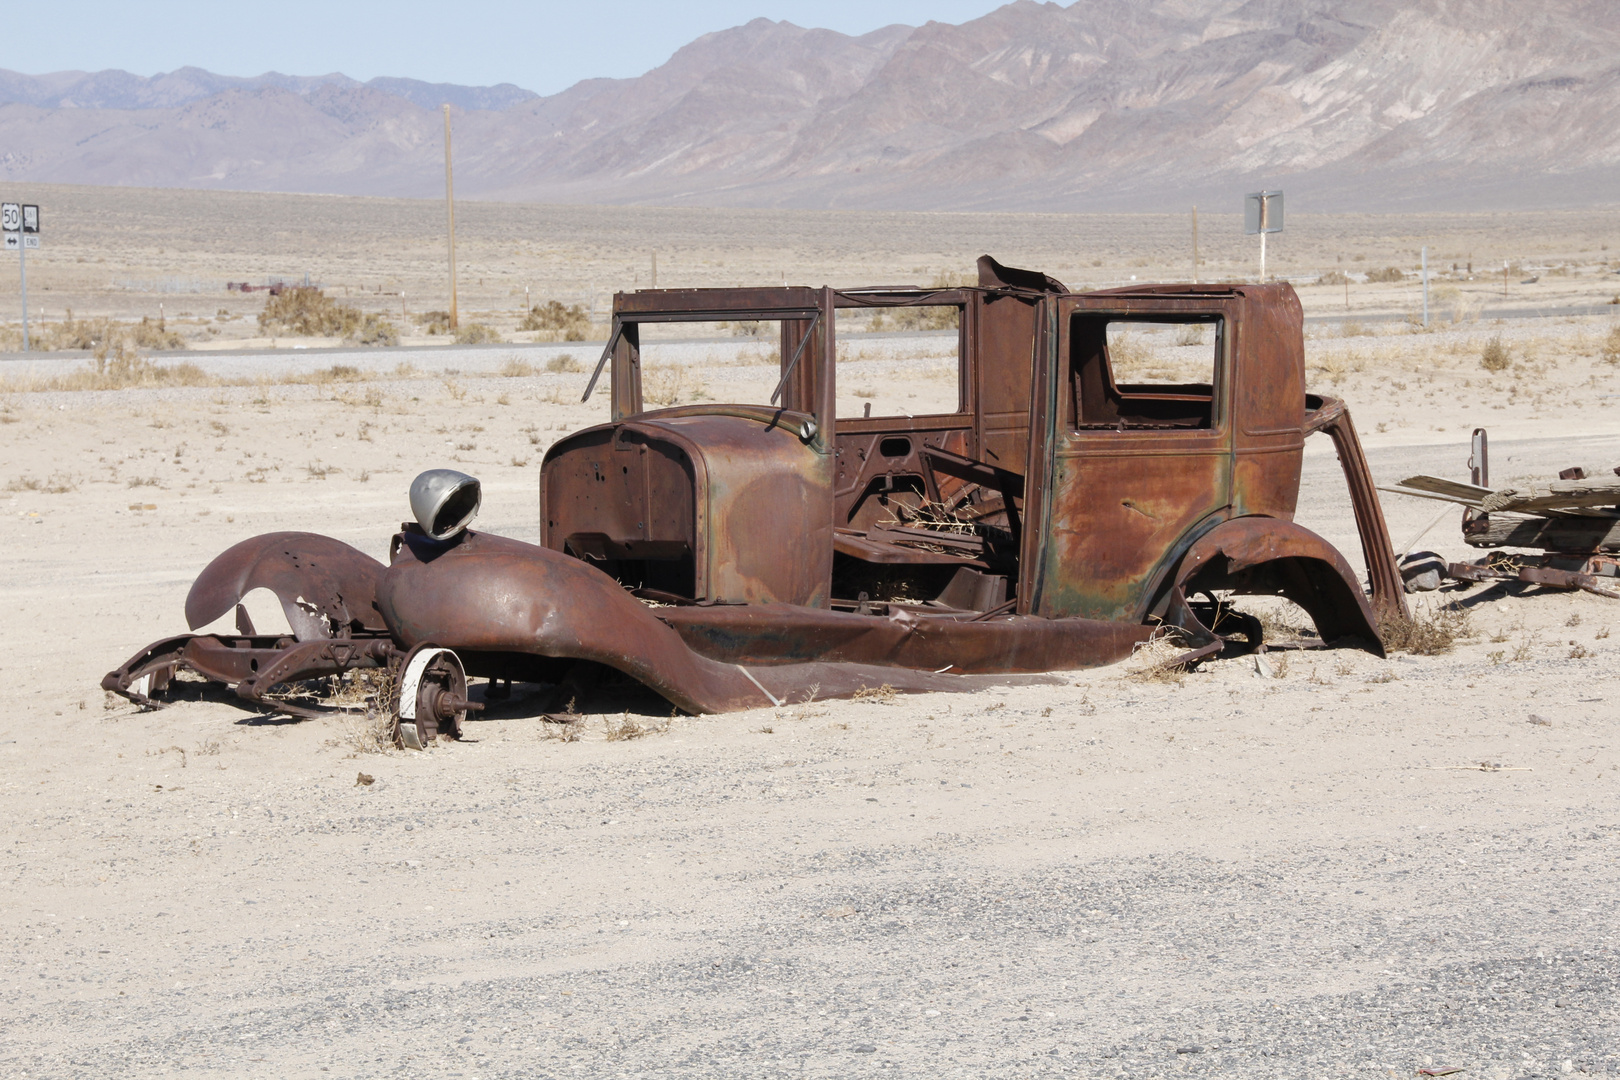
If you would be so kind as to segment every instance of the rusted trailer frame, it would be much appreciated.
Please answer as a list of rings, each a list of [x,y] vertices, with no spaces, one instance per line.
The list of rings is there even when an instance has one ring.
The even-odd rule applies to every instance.
[[[422,515],[395,538],[387,568],[335,540],[279,533],[238,544],[203,572],[186,607],[193,629],[223,615],[255,586],[280,596],[297,640],[270,643],[252,634],[165,639],[108,676],[104,686],[138,700],[181,667],[235,686],[244,699],[261,702],[271,683],[385,664],[408,689],[401,711],[424,710],[452,730],[466,710],[466,675],[558,683],[601,665],[627,674],[687,711],[726,711],[818,693],[827,698],[886,683],[902,690],[954,689],[1118,661],[1164,626],[1177,628],[1197,659],[1237,645],[1218,632],[1219,593],[1282,594],[1308,611],[1324,641],[1355,641],[1379,651],[1378,623],[1406,613],[1385,522],[1347,408],[1305,392],[1301,308],[1290,286],[1146,286],[1085,294],[984,257],[978,286],[947,288],[656,290],[616,296],[611,337],[585,396],[608,371],[609,420],[558,440],[541,463],[539,545],[478,533]],[[956,408],[927,416],[837,415],[838,317],[921,307],[943,310],[957,329]],[[723,320],[778,321],[780,378],[771,402],[643,408],[643,327]],[[1319,430],[1336,442],[1369,568],[1370,599],[1340,553],[1293,521],[1305,437]],[[1118,326],[1177,326],[1193,340],[1212,334],[1209,382],[1122,382]],[[407,658],[431,654],[434,676],[431,703],[416,703]],[[1251,624],[1243,647],[1259,644]]]

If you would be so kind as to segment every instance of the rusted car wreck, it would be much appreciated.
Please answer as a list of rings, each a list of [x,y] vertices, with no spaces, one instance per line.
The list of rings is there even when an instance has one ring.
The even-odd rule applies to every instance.
[[[360,668],[391,668],[402,740],[412,745],[457,732],[470,702],[467,678],[558,684],[603,667],[625,673],[687,712],[722,712],[888,684],[899,690],[951,689],[1115,662],[1167,627],[1187,643],[1182,663],[1260,644],[1257,621],[1230,615],[1230,594],[1283,595],[1310,613],[1321,639],[1380,651],[1379,621],[1405,615],[1403,592],[1381,510],[1350,416],[1342,402],[1306,393],[1301,306],[1290,285],[1152,285],[1076,294],[1045,274],[1005,267],[984,256],[977,286],[942,288],[760,288],[638,291],[615,297],[612,334],[585,396],[609,367],[610,420],[555,442],[541,464],[539,544],[470,530],[478,483],[450,472],[424,473],[412,495],[417,518],[394,537],[388,566],[338,541],[308,533],[275,533],[244,541],[218,557],[193,584],[185,614],[194,630],[238,609],[238,634],[188,634],[157,641],[105,678],[104,687],[147,705],[181,669],[233,687],[242,700],[300,713],[306,707],[268,698],[276,687]],[[944,312],[958,344],[955,407],[925,415],[836,415],[839,326],[922,307]],[[721,320],[778,326],[781,378],[768,403],[643,408],[642,338],[664,324]],[[1321,430],[1337,445],[1369,570],[1370,597],[1342,554],[1294,521],[1305,437]],[[1120,326],[1167,327],[1206,344],[1203,381],[1145,381],[1122,373]],[[257,635],[239,601],[260,586],[280,597],[293,634]]]

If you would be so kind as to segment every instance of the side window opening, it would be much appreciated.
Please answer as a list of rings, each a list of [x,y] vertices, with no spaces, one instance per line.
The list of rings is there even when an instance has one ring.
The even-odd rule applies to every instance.
[[[962,351],[961,308],[956,305],[908,305],[838,310],[837,319],[837,345],[836,416],[841,419],[946,415],[961,412],[960,372]]]
[[[1217,424],[1214,393],[1224,341],[1224,320],[1219,316],[1195,316],[1178,319],[1141,320],[1080,313],[1071,320],[1069,369],[1074,425],[1078,430],[1209,429]]]

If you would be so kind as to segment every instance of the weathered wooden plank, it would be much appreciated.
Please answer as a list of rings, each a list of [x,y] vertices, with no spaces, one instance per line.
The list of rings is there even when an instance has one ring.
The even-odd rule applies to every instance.
[[[1397,485],[1379,485],[1378,490],[1413,497],[1446,501],[1478,509],[1483,499],[1492,493],[1492,489],[1432,476],[1419,475],[1405,479]]]
[[[1609,507],[1620,505],[1620,478],[1591,478],[1582,480],[1556,481],[1514,488],[1500,489],[1483,498],[1481,505],[1486,512],[1503,511],[1531,512],[1544,510]]]
[[[1497,514],[1477,517],[1464,526],[1464,539],[1471,546],[1482,548],[1515,547],[1571,552],[1620,551],[1620,520],[1607,518],[1521,518]]]

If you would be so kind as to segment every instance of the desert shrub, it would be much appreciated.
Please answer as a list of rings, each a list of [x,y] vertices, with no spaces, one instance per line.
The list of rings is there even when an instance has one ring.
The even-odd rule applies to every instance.
[[[1602,360],[1611,365],[1620,365],[1620,325],[1616,325],[1610,331],[1602,347]]]
[[[706,386],[702,378],[683,365],[647,367],[643,372],[642,387],[644,400],[652,404],[669,406],[701,399],[706,396]]]
[[[392,322],[375,314],[366,314],[358,327],[346,335],[347,339],[361,345],[380,346],[396,346],[400,343],[398,330]]]
[[[264,308],[258,316],[258,325],[267,333],[300,336],[343,336],[360,320],[359,312],[335,301],[317,287],[291,287],[267,297]]]
[[[455,333],[455,340],[457,344],[465,345],[495,343],[499,343],[503,340],[494,329],[484,324],[478,323],[471,323],[459,327]]]
[[[1512,362],[1507,346],[1502,342],[1500,334],[1492,336],[1486,343],[1482,350],[1480,364],[1486,371],[1499,372],[1508,368]]]
[[[450,317],[448,312],[435,310],[422,313],[416,317],[417,324],[429,335],[438,335],[450,333]]]
[[[1406,279],[1403,271],[1395,267],[1386,267],[1382,269],[1375,269],[1367,271],[1367,279],[1369,283],[1397,283]]]
[[[90,319],[76,319],[69,308],[63,321],[43,326],[30,344],[42,351],[73,350],[95,350],[115,347],[118,342],[142,349],[177,349],[185,347],[181,334],[167,330],[163,323],[144,318],[137,324],[124,324],[106,318]]]
[[[571,354],[564,353],[546,360],[545,370],[549,373],[560,374],[581,372],[585,370],[583,364]]]
[[[42,351],[95,349],[112,336],[121,332],[122,327],[108,319],[76,319],[69,308],[63,321],[40,328],[31,344]]]
[[[140,322],[130,328],[130,336],[134,345],[140,348],[164,350],[180,349],[184,347],[183,337],[176,332],[168,331],[162,322],[152,322],[148,317],[143,317]]]
[[[398,344],[398,331],[392,323],[379,315],[363,313],[354,307],[338,303],[316,287],[301,286],[286,289],[278,294],[267,297],[265,306],[258,316],[258,324],[264,333],[275,335],[340,337],[357,344],[387,346]]]
[[[1342,286],[1348,283],[1348,277],[1341,271],[1336,269],[1325,272],[1318,278],[1318,284],[1328,286]]]
[[[561,336],[562,340],[573,341],[584,341],[589,327],[589,317],[582,305],[565,306],[557,300],[551,300],[531,308],[517,328],[521,331],[539,331]]]

